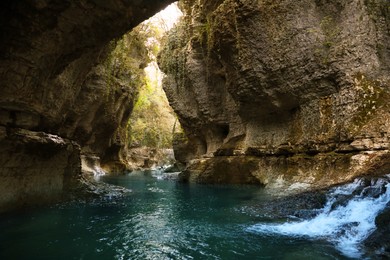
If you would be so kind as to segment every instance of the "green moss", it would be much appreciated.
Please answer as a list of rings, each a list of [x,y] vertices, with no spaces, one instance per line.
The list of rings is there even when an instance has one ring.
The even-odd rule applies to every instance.
[[[104,77],[106,84],[106,99],[114,98],[114,92],[124,86],[134,91],[132,92],[137,92],[144,82],[144,71],[143,69],[149,61],[148,51],[144,44],[146,36],[136,30],[124,35],[122,38],[114,40],[107,46],[108,54],[103,63]]]
[[[175,119],[173,112],[169,105],[164,93],[157,81],[147,77],[146,80],[146,86],[143,87],[140,92],[136,103],[135,104],[134,109],[127,126],[128,138],[128,147],[145,146],[155,148],[168,148],[172,147],[172,142],[173,132],[176,131],[175,127],[178,128],[181,126],[176,126]]]
[[[328,65],[330,61],[330,54],[332,47],[336,44],[339,33],[340,35],[341,29],[337,25],[332,16],[324,16],[321,20],[319,26],[320,30],[315,28],[307,30],[309,33],[313,33],[317,35],[322,35],[323,37],[317,36],[317,40],[318,44],[314,51],[317,56],[322,64]]]
[[[334,21],[334,19],[330,16],[325,16],[322,20],[320,24],[320,27],[325,37],[323,43],[322,43],[325,48],[329,48],[333,46],[337,37],[337,36],[340,32],[340,30],[339,28]]]
[[[211,15],[206,16],[206,22],[197,26],[196,26],[193,40],[198,41],[201,46],[201,48],[203,52],[203,54],[206,58],[210,58],[211,54],[211,51],[214,45],[214,35],[213,28],[214,24],[213,19]]]
[[[362,126],[368,123],[368,122],[375,114],[377,110],[387,104],[389,96],[385,90],[380,81],[372,80],[360,73],[355,76],[355,85],[357,90],[358,96],[358,109],[354,116],[352,120],[352,132],[356,132],[360,130]]]
[[[288,3],[287,1],[283,1],[261,0],[259,4],[259,13],[254,13],[255,17],[259,17],[261,19],[262,28],[258,28],[264,33],[264,41],[268,41],[267,45],[268,51],[271,56],[278,56],[285,53],[286,48],[286,44],[290,44],[292,36],[293,38],[295,34],[295,29],[290,28],[294,26],[287,19],[288,15],[292,10],[290,5],[296,3]],[[244,22],[242,26],[246,26]]]
[[[158,58],[159,66],[163,72],[171,76],[175,79],[176,84],[178,88],[177,91],[179,92],[186,86],[187,78],[187,71],[186,64],[187,60],[188,44],[190,39],[190,35],[187,24],[183,22],[171,30],[163,47],[160,53]]]

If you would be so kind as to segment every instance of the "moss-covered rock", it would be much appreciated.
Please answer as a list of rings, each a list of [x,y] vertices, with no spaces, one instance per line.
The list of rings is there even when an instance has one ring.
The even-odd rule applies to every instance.
[[[182,1],[181,5],[185,13],[182,22],[170,36],[160,56],[160,65],[167,75],[164,88],[189,140],[202,144],[203,149],[197,149],[197,158],[215,156],[207,160],[209,176],[216,165],[212,161],[219,160],[218,156],[256,156],[268,163],[275,173],[271,179],[277,180],[278,176],[302,176],[298,178],[287,178],[291,183],[303,181],[306,174],[310,184],[315,186],[315,182],[326,178],[325,171],[331,171],[332,175],[326,185],[346,180],[370,170],[371,158],[386,158],[389,149],[390,110],[388,104],[390,88],[389,17],[389,2],[384,0],[374,1],[318,1],[310,0],[300,1],[286,0],[280,1],[220,0],[216,1]],[[285,174],[278,164],[282,161],[288,163],[291,173]],[[276,169],[282,170],[278,175]],[[216,170],[218,177],[221,171]]]
[[[185,171],[179,176],[182,181],[191,181],[199,183],[224,184],[230,183],[231,184],[262,184],[260,180],[254,176],[259,166],[258,158],[246,157],[219,157],[214,159],[208,158],[193,161]]]

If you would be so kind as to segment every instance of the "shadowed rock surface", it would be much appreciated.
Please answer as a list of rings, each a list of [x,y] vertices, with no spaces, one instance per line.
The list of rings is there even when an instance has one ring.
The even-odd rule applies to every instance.
[[[8,128],[0,127],[0,188],[1,192],[0,197],[0,212],[7,210],[19,208],[28,205],[38,205],[55,201],[61,198],[63,191],[68,191],[77,184],[77,179],[80,174],[80,148],[78,144],[69,140],[53,135],[42,132],[35,132],[23,129]]]
[[[248,178],[255,177],[266,187],[299,189],[313,187],[317,188],[347,181],[359,175],[370,174],[384,174],[390,172],[389,149],[390,110],[388,105],[390,86],[390,2],[383,0],[324,1],[307,0],[303,1],[233,0],[196,1],[187,0],[180,4],[186,15],[171,35],[160,56],[160,66],[167,75],[164,87],[171,105],[177,114],[187,136],[187,140],[182,138],[182,145],[176,143],[178,158],[189,165],[188,170],[183,178],[203,182],[219,182],[222,173],[219,166],[223,160],[228,164],[233,160],[245,164],[249,157],[256,162],[250,169],[241,169],[242,182],[247,183]],[[228,177],[223,182],[230,182]]]
[[[375,255],[380,259],[386,259],[390,257],[390,240],[389,236],[390,226],[390,209],[389,204],[385,209],[380,215],[376,217],[375,221],[377,228],[366,240],[365,245],[368,250],[374,255]]]
[[[0,172],[0,182],[2,186],[12,183],[7,191],[7,195],[1,194],[0,211],[5,206],[16,201],[27,201],[27,196],[34,203],[35,198],[59,194],[63,187],[63,176],[69,160],[78,150],[73,148],[69,152],[67,143],[81,146],[82,153],[101,157],[102,161],[114,168],[122,168],[119,152],[123,144],[122,128],[127,122],[137,90],[132,87],[135,80],[131,72],[119,74],[114,65],[106,63],[115,48],[115,44],[108,44],[112,40],[119,37],[172,2],[171,0],[155,1],[127,1],[123,0],[103,1],[92,0],[74,1],[41,0],[37,1],[13,1],[8,0],[0,2],[0,83],[0,126],[6,134],[2,135],[0,161],[7,162],[22,158],[18,164],[11,167],[2,164]],[[55,150],[55,160],[48,160],[41,153],[50,153]],[[136,52],[128,54],[135,58],[142,57],[139,67],[142,69],[143,55]],[[50,142],[46,138],[63,140],[64,145]],[[72,168],[72,178],[77,178],[76,169],[81,169],[79,165]],[[8,134],[17,129],[21,129],[16,136]],[[39,138],[30,138],[34,133],[38,133]],[[21,182],[29,186],[24,188]],[[31,166],[28,161],[35,161]],[[30,141],[34,149],[30,149]]]
[[[356,0],[346,1],[306,0],[302,1],[234,0],[193,1],[187,0],[179,2],[186,15],[182,22],[171,34],[160,57],[160,65],[167,75],[164,89],[187,135],[174,139],[177,158],[188,166],[181,179],[210,183],[255,183],[266,187],[292,190],[323,187],[350,180],[359,175],[387,174],[390,170],[389,143],[390,117],[389,113],[390,23],[389,0]],[[121,170],[124,127],[132,110],[134,98],[137,94],[135,74],[118,69],[121,63],[115,63],[115,43],[110,43],[173,1],[132,1],[118,0],[108,1],[86,0],[77,2],[51,0],[29,1],[6,1],[0,3],[1,36],[0,41],[0,123],[4,151],[0,157],[3,162],[13,160],[14,155],[27,153],[26,148],[16,149],[12,143],[38,143],[44,147],[51,147],[47,138],[78,146],[83,156],[98,157],[108,169]],[[15,173],[30,169],[21,164],[11,169],[3,166],[0,177],[3,183],[9,182]],[[67,150],[68,145],[55,145],[58,150],[65,149],[61,169],[67,169],[68,159],[79,149]],[[51,169],[51,165],[37,147],[36,164],[43,169]],[[145,55],[140,48],[130,55],[139,61],[136,67],[143,68]],[[14,196],[23,196],[15,187]],[[55,193],[63,188],[58,184]],[[41,170],[45,177],[48,170]],[[66,170],[58,170],[61,176]],[[41,184],[46,186],[44,177]],[[29,136],[39,135],[38,139]]]

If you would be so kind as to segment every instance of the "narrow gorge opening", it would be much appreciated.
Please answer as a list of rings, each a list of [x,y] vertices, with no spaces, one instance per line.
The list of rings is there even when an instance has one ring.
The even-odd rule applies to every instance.
[[[109,66],[114,67],[123,66],[122,70],[127,70],[137,85],[131,85],[137,91],[130,117],[126,125],[125,146],[122,152],[127,171],[163,167],[174,164],[175,160],[173,155],[172,144],[174,135],[182,133],[182,130],[176,114],[170,106],[163,88],[162,82],[164,75],[159,68],[157,62],[157,56],[167,36],[167,33],[173,28],[182,15],[182,13],[175,2],[144,22],[143,22],[121,38],[122,39],[112,42],[116,45],[112,53],[111,63]]]
[[[62,0],[5,0],[0,3],[0,228],[0,259],[210,259],[378,259],[390,257],[390,105],[390,33],[390,2],[386,0],[352,0],[348,1],[288,0],[181,0],[176,3],[184,14],[179,23],[167,33],[177,16],[174,5],[152,18],[175,0],[124,0]],[[167,169],[162,166],[174,163],[176,167]]]

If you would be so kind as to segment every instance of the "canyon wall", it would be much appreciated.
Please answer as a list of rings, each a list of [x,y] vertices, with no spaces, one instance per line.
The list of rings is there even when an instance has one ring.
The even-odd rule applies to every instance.
[[[158,1],[141,0],[137,1],[116,0],[108,1],[93,0],[73,1],[42,0],[36,1],[29,0],[17,1],[6,0],[0,2],[0,22],[1,26],[0,53],[0,143],[1,150],[0,159],[0,211],[5,210],[8,206],[38,201],[42,198],[50,199],[51,194],[55,197],[63,191],[67,185],[80,176],[80,153],[97,156],[112,167],[120,167],[120,150],[123,145],[123,129],[131,112],[134,99],[137,93],[137,78],[129,71],[119,70],[115,52],[116,44],[109,42],[119,37],[172,2],[168,0]],[[139,58],[140,62],[134,65],[142,70],[143,53],[135,51],[125,54],[135,59]]]
[[[177,157],[187,164],[187,169],[182,175],[183,180],[212,183],[255,183],[275,188],[319,188],[350,180],[360,174],[390,174],[389,140],[390,120],[389,100],[390,82],[390,2],[385,0],[305,0],[301,1],[285,0],[280,1],[262,0],[231,0],[195,1],[187,0],[180,3],[185,16],[171,34],[160,56],[159,65],[167,75],[164,81],[164,88],[186,134],[175,142]]]

